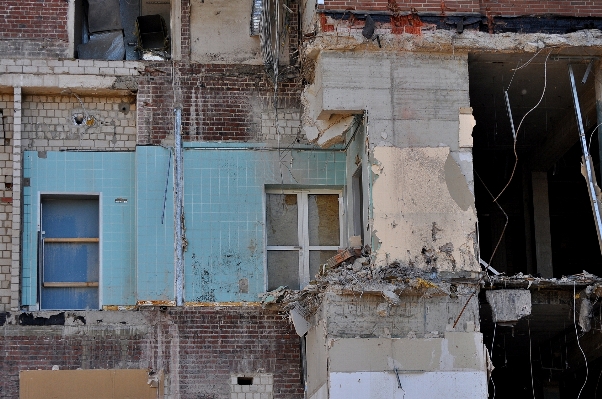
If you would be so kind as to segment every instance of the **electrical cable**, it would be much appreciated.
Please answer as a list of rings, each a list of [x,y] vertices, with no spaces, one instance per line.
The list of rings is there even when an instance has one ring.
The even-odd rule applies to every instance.
[[[579,399],[584,388],[587,382],[589,373],[587,359],[585,354],[581,346],[577,329],[576,318],[576,283],[577,282],[573,281],[573,315],[574,327],[578,346],[584,358],[586,369],[586,375],[585,380],[579,392],[577,399]]]
[[[496,334],[496,330],[497,324],[498,323],[494,322],[494,328],[492,341],[490,353],[490,360],[493,364],[493,352]],[[489,379],[493,387],[493,395],[492,399],[495,399],[496,393],[496,388],[493,380],[493,376],[491,372],[491,374],[490,379]]]
[[[529,346],[530,366],[530,370],[531,378],[532,390],[533,398],[535,399],[534,386],[533,372],[532,361],[532,345],[531,336],[530,325],[530,321],[527,317],[528,326],[529,342]]]
[[[602,123],[600,123],[594,127],[590,135],[590,137],[588,145],[588,153],[592,154],[591,153],[590,148],[591,148],[591,144],[593,136],[593,135],[597,129],[601,126],[602,126]]]
[[[523,122],[527,116],[539,106],[543,99],[546,91],[547,85],[547,62],[550,55],[553,50],[550,50],[547,55],[544,64],[544,87],[540,98],[536,105],[529,110],[522,118],[516,130],[516,136],[514,137],[513,150],[515,158],[515,161],[510,178],[504,187],[494,200],[495,203],[497,200],[505,191],[510,184],[514,176],[518,162],[518,156],[516,150],[517,141],[519,132]],[[538,53],[524,65],[517,69],[527,66],[532,60]]]
[[[501,206],[496,200],[493,195],[484,182],[476,170],[475,169],[474,173],[482,184],[491,197],[494,198],[494,202],[499,208],[504,215],[506,219],[505,225],[504,226],[500,235],[500,237],[492,253],[489,261],[489,265],[491,265],[495,254],[501,242],[503,237],[504,237],[505,231],[509,222],[509,217]]]

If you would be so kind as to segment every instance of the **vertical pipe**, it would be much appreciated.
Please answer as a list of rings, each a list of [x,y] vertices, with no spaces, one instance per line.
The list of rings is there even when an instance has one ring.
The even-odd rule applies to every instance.
[[[175,282],[176,306],[182,306],[184,301],[184,271],[183,248],[183,171],[181,123],[181,108],[175,108],[174,159],[174,252],[175,274]]]
[[[602,238],[601,234],[602,226],[602,219],[600,213],[600,205],[598,201],[596,190],[596,182],[595,177],[584,130],[579,102],[575,82],[573,70],[571,65],[569,65],[569,74],[573,98],[578,126],[583,156],[583,161],[585,166],[588,189],[594,215],[597,234],[600,248],[602,253]]]

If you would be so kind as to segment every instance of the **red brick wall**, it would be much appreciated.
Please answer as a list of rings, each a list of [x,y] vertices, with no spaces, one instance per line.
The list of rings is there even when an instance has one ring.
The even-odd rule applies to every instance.
[[[125,323],[108,324],[102,320],[108,312],[92,312],[87,314],[86,325],[78,327],[46,326],[3,325],[0,329],[0,398],[18,398],[19,384],[19,370],[48,369],[57,364],[61,369],[134,368],[150,368],[167,372],[173,381],[180,381],[170,389],[179,389],[181,399],[194,398],[230,399],[230,373],[274,373],[274,399],[303,399],[303,386],[301,380],[299,337],[294,333],[294,328],[277,313],[257,308],[231,308],[191,308],[164,310],[142,310],[136,313],[144,315],[145,325],[132,325],[128,320],[128,312],[118,312]],[[79,333],[74,333],[72,329],[79,329]]]
[[[441,13],[443,9],[447,12],[479,12],[485,15],[488,10],[496,15],[507,16],[515,16],[545,14],[586,17],[602,17],[602,1],[596,0],[579,0],[575,1],[565,0],[457,0],[453,1],[429,0],[396,0],[401,11],[410,11],[413,7],[419,12],[430,12]],[[344,10],[348,9],[361,10],[387,11],[389,2],[381,0],[374,1],[358,0],[325,0],[323,6],[319,6],[320,9],[331,10]]]
[[[68,40],[67,24],[68,10],[68,2],[64,0],[47,0],[27,1],[5,0],[1,2],[0,11],[0,38],[37,38],[53,40]]]
[[[68,7],[68,2],[64,0],[47,0],[27,1],[5,0],[0,2],[0,55],[5,57],[16,56],[30,58],[55,58],[68,56],[68,33],[67,29]]]
[[[259,133],[261,116],[261,110],[273,111],[273,86],[264,72],[263,66],[220,64],[176,64],[173,70],[175,74],[175,85],[170,64],[157,63],[147,67],[139,83],[138,96],[138,145],[159,144],[164,138],[173,133],[174,123],[174,105],[181,101],[183,112],[182,120],[185,139],[193,141],[204,140],[229,140],[246,141],[255,139]],[[301,84],[296,80],[284,80],[279,83],[278,104],[279,108],[300,108]]]

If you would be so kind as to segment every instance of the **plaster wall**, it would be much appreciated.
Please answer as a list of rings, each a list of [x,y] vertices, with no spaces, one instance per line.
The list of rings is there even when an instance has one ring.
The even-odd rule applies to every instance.
[[[326,336],[325,321],[321,320],[308,331],[306,338],[307,377],[307,396],[315,399],[327,398],[327,393],[328,371],[328,349],[326,341]]]
[[[191,49],[191,61],[205,63],[241,63],[262,64],[259,36],[250,36],[250,23],[252,2],[245,0],[209,0],[204,2],[196,1],[191,2],[190,13]]]
[[[399,383],[393,371],[382,372],[331,373],[330,382],[330,399],[345,399],[349,398],[380,399],[428,398],[465,399],[482,399],[487,398],[487,378],[485,372],[430,372],[413,374],[399,374]]]
[[[378,146],[374,149],[372,201],[373,207],[373,220],[372,231],[377,265],[385,265],[395,262],[411,265],[427,270],[434,268],[439,271],[480,271],[475,256],[476,235],[475,230],[477,221],[473,195],[457,162],[452,158],[448,147],[428,148],[403,148]]]

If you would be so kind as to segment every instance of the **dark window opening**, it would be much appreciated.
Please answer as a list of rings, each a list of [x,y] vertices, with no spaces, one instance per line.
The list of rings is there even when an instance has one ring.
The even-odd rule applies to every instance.
[[[483,260],[499,271],[511,275],[518,273],[554,277],[579,273],[602,261],[585,178],[581,174],[581,150],[567,67],[570,63],[574,71],[584,124],[588,142],[597,122],[595,102],[594,73],[582,84],[590,58],[561,56],[555,52],[548,57],[548,50],[537,54],[474,54],[469,56],[470,99],[476,123],[473,133],[473,154],[475,178],[475,199],[479,223],[480,255]],[[599,147],[597,134],[593,134],[590,146],[592,156],[599,182]],[[519,128],[515,145],[504,93],[507,89],[515,129]],[[496,204],[492,200],[503,191]],[[515,165],[515,149],[518,160]],[[540,106],[534,108],[541,98]]]
[[[237,384],[240,385],[253,385],[253,377],[237,377]]]
[[[74,41],[75,57],[82,59],[117,60],[138,60],[142,59],[157,60],[165,60],[170,58],[170,23],[171,1],[123,0],[76,0],[74,10]]]

